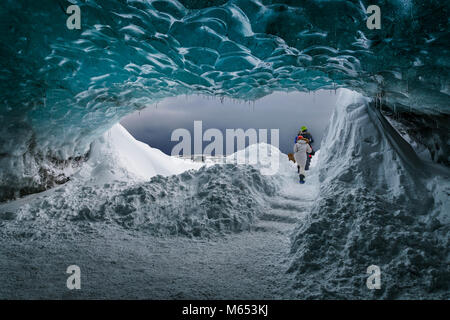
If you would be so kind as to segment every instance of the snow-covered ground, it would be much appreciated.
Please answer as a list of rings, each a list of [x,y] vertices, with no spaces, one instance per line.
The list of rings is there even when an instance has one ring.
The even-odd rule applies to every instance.
[[[296,224],[306,215],[315,196],[315,189],[299,185],[294,178],[291,185],[281,194],[268,199],[257,220],[244,231],[207,238],[202,237],[154,236],[148,232],[126,229],[113,225],[79,225],[76,233],[39,238],[23,236],[19,241],[1,241],[6,244],[0,248],[0,274],[2,282],[1,298],[120,298],[159,299],[274,299],[295,298],[295,293],[292,288],[293,276],[287,273],[291,243],[289,237]],[[82,271],[82,290],[76,292],[65,289],[65,270],[69,264],[79,265]],[[309,181],[311,186],[316,183],[317,176],[312,170]]]
[[[314,167],[309,171],[307,184],[299,185],[295,165],[276,148],[271,148],[272,155],[279,157],[279,174],[268,176],[260,174],[261,165],[199,163],[171,157],[136,140],[121,125],[116,125],[93,145],[90,159],[66,184],[39,194],[32,195],[0,206],[3,245],[1,249],[0,274],[2,285],[1,298],[227,298],[232,299],[293,298],[292,276],[286,273],[289,266],[290,234],[299,220],[305,217],[318,192],[318,175]],[[78,264],[85,276],[81,292],[69,292],[65,286],[65,268],[71,264]],[[262,144],[252,146],[230,158],[238,159],[251,152],[257,152],[269,146]]]

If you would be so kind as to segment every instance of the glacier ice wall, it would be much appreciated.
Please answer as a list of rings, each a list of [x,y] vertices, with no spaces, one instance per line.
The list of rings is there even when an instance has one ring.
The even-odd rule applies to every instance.
[[[426,182],[433,173],[420,162],[414,152],[408,152],[408,144],[404,144],[377,117],[375,108],[362,96],[343,90],[323,141],[319,161],[321,185],[319,198],[308,218],[300,222],[293,237],[291,272],[295,273],[297,293],[300,298],[343,299],[357,298],[414,299],[448,298],[450,273],[449,260],[449,240],[450,226],[448,214],[449,204],[447,200],[438,199],[450,191],[448,176],[435,176],[436,181],[431,184]],[[382,286],[380,290],[369,290],[366,286],[367,268],[372,265],[380,266]]]
[[[89,155],[90,142],[126,114],[164,97],[193,92],[253,100],[277,90],[313,90],[321,88],[349,87],[371,97],[382,97],[391,108],[410,112],[448,115],[449,73],[448,44],[449,40],[448,23],[449,4],[445,1],[382,1],[382,30],[367,30],[365,9],[371,2],[366,0],[295,1],[291,0],[172,1],[130,0],[60,0],[24,1],[4,0],[0,9],[0,166],[0,198],[4,199],[44,189],[69,178],[63,169],[69,166],[74,167]],[[74,2],[81,7],[82,30],[69,30],[66,26],[66,7]]]

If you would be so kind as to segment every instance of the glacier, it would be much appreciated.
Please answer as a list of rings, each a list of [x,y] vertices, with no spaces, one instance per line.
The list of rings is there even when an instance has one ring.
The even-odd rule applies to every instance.
[[[337,91],[340,97],[323,142],[314,178],[317,196],[305,195],[313,203],[303,218],[295,217],[296,227],[292,232],[289,252],[284,252],[292,288],[288,298],[449,298],[449,163],[449,2],[433,0],[382,1],[382,30],[368,30],[365,25],[367,0],[232,0],[226,1],[76,0],[4,1],[0,9],[0,198],[1,236],[4,241],[38,241],[49,238],[63,239],[89,234],[102,223],[132,232],[146,230],[155,235],[181,235],[189,237],[215,237],[223,233],[241,233],[253,228],[271,200],[281,191],[289,200],[295,197],[280,187],[291,179],[284,175],[292,169],[287,161],[281,161],[284,174],[274,177],[260,176],[258,168],[232,165],[203,167],[169,157],[132,139],[117,123],[125,115],[170,96],[196,93],[252,101],[276,91],[331,89]],[[365,268],[372,264],[380,265],[383,271],[383,290],[369,291],[365,286]],[[65,8],[70,4],[80,5],[82,18],[81,30],[67,30]],[[172,204],[163,195],[179,187],[180,201]],[[216,208],[221,214],[218,218],[207,209]],[[11,251],[19,245],[13,244],[2,249]],[[290,205],[277,204],[287,213]],[[224,297],[210,292],[207,297]],[[184,297],[203,297],[187,293]],[[238,194],[244,189],[246,197]]]
[[[50,0],[35,2],[6,0],[0,11],[1,36],[0,89],[2,95],[0,148],[2,171],[0,175],[0,199],[7,199],[42,190],[67,180],[59,167],[78,164],[88,154],[90,143],[128,113],[165,97],[188,93],[198,93],[248,100],[254,100],[277,90],[303,90],[350,88],[370,97],[377,97],[397,113],[403,110],[419,115],[435,115],[425,126],[448,125],[449,100],[448,3],[440,1],[383,1],[383,26],[381,30],[368,30],[365,25],[367,1],[222,1],[215,7],[212,2],[124,0],[116,1],[69,1],[80,6],[82,17],[82,30],[69,30],[66,26],[66,2]],[[437,140],[444,148],[447,144],[448,135]],[[448,162],[448,148],[439,160]]]

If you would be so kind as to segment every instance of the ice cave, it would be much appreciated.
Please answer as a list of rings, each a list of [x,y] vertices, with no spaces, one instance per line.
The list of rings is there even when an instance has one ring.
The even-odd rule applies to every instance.
[[[185,298],[406,299],[450,299],[449,141],[450,103],[449,1],[381,0],[382,29],[368,29],[366,8],[373,3],[369,0],[168,0],[4,0],[0,9],[0,235],[2,243],[0,266],[0,298]],[[195,93],[252,102],[277,91],[313,91],[321,89],[336,90],[339,97],[320,147],[320,155],[312,173],[314,191],[302,200],[284,187],[291,180],[288,158],[280,152],[280,175],[262,176],[257,167],[228,164],[206,166],[169,156],[136,140],[118,123],[124,116],[168,97]],[[277,211],[293,211],[303,209],[301,217],[283,216],[283,221],[294,220],[286,241],[276,241],[284,229],[273,235],[273,243],[252,261],[236,260],[234,267],[242,271],[241,278],[222,265],[249,245],[241,235],[247,234],[256,247],[265,243],[263,230],[272,230],[271,220]],[[65,258],[85,266],[95,285],[87,283],[84,291],[73,293],[53,283],[64,282]],[[379,265],[383,273],[381,290],[366,289],[366,268],[371,265]],[[66,28],[68,5],[80,6],[81,29]],[[198,266],[198,274],[185,272],[182,262]],[[267,260],[280,262],[278,266],[261,267]],[[217,264],[214,274],[209,274],[208,265]],[[152,265],[154,274],[139,269]],[[273,272],[277,277],[266,277],[263,272]],[[105,282],[99,269],[110,276]],[[183,255],[195,251],[197,258]]]

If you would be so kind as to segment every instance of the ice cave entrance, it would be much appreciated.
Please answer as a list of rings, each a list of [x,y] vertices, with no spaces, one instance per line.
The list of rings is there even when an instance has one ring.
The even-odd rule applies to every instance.
[[[204,159],[204,155],[209,156],[227,155],[247,147],[255,142],[252,138],[252,131],[257,142],[261,142],[263,132],[267,138],[267,142],[278,147],[285,154],[292,152],[294,138],[302,126],[306,126],[314,138],[314,149],[318,149],[338,96],[334,90],[318,90],[311,92],[275,92],[256,101],[249,102],[204,95],[186,95],[167,98],[157,103],[135,112],[122,119],[121,123],[136,139],[162,151],[169,155],[183,155],[183,151],[178,152],[177,148],[185,138],[189,139],[191,147],[187,156],[195,160]],[[247,133],[244,146],[237,141],[231,145],[227,134],[241,129]],[[208,146],[216,137],[206,137],[211,132],[219,134],[223,137],[220,142],[223,146],[222,151],[212,150],[211,154]],[[276,141],[272,130],[278,130],[278,141]],[[201,141],[201,148],[195,146],[195,139]]]

